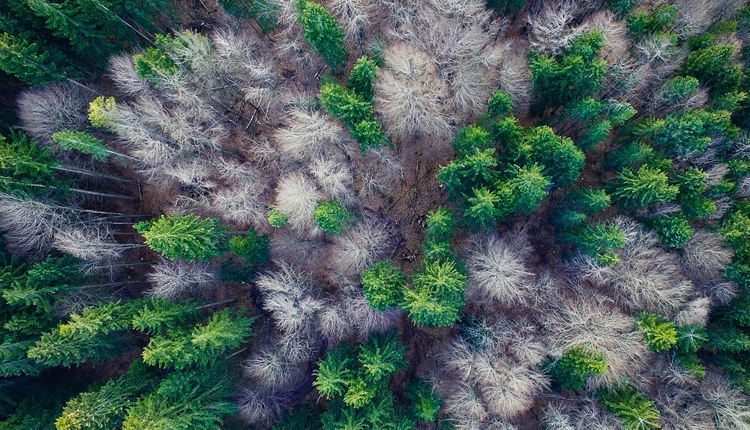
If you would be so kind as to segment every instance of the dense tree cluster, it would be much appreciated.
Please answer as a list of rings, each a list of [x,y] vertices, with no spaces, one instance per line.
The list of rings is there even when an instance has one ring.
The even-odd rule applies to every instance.
[[[750,174],[750,6],[746,0],[419,0],[222,0],[191,3],[162,0],[7,0],[0,7],[0,82],[7,87],[0,123],[0,429],[457,429],[746,429],[750,420]]]

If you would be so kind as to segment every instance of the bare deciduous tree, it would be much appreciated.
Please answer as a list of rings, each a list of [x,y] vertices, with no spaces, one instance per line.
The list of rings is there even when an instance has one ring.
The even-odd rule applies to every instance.
[[[714,410],[713,418],[717,426],[723,430],[746,430],[750,419],[750,407],[746,396],[737,389],[731,387],[730,383],[721,374],[710,372],[701,383],[700,392],[703,398]]]
[[[334,238],[334,242],[330,254],[330,261],[335,272],[347,277],[358,277],[367,266],[385,255],[392,248],[391,237],[386,222],[374,216],[366,216],[353,227]]]
[[[275,139],[279,144],[282,153],[296,161],[306,161],[321,157],[323,151],[327,148],[341,145],[345,138],[346,134],[340,125],[329,117],[318,112],[312,112],[300,107],[293,107],[289,114],[289,120],[287,128],[278,128],[274,134]]]
[[[692,282],[683,276],[678,266],[679,262],[675,254],[663,250],[660,246],[657,238],[654,233],[647,231],[635,221],[619,217],[615,222],[626,235],[627,243],[620,253],[621,262],[614,266],[603,266],[588,256],[580,256],[572,262],[573,270],[583,279],[590,282],[616,299],[618,304],[630,311],[646,311],[671,316],[685,301],[693,288]]]
[[[451,129],[449,122],[450,107],[444,103],[448,96],[445,84],[441,81],[437,71],[429,55],[405,43],[400,43],[387,48],[385,54],[385,67],[379,72],[375,82],[376,105],[375,110],[382,119],[385,129],[393,139],[404,142],[415,138],[423,138],[432,144],[446,145]]]
[[[293,172],[280,179],[276,189],[276,197],[275,204],[277,209],[289,216],[288,222],[288,226],[299,235],[312,237],[321,234],[313,217],[313,212],[317,205],[323,198],[322,194],[318,191],[313,182],[306,176],[300,172]]]
[[[530,247],[522,232],[516,237],[504,240],[494,234],[483,237],[476,237],[470,246],[471,252],[467,258],[468,280],[466,288],[466,294],[469,300],[484,304],[488,300],[494,300],[508,306],[526,303],[535,290],[532,273],[528,271],[524,263],[531,251]]]
[[[165,299],[174,299],[184,294],[189,294],[213,281],[215,277],[214,271],[209,263],[192,262],[188,262],[180,260],[173,261],[162,259],[152,266],[153,270],[147,277],[152,286],[147,292],[150,296]]]
[[[723,272],[727,264],[731,262],[735,254],[725,241],[721,235],[716,232],[702,229],[698,229],[680,250],[681,258],[681,265],[687,276],[696,281],[702,281],[719,280],[723,278]]]
[[[35,258],[42,256],[49,250],[53,243],[55,232],[68,226],[70,222],[66,216],[54,207],[32,199],[15,197],[10,195],[0,194],[0,218],[4,235],[6,249],[13,254],[21,256],[31,256]]]
[[[17,101],[19,109],[18,114],[23,129],[32,137],[38,140],[43,144],[51,143],[51,136],[56,132],[67,130],[81,130],[87,126],[88,99],[90,95],[85,93],[80,87],[71,83],[53,83],[44,86],[26,90],[19,95]]]
[[[75,257],[93,264],[98,265],[110,263],[121,258],[123,251],[140,246],[136,244],[118,244],[113,238],[112,233],[106,225],[102,224],[79,227],[68,226],[64,228],[56,230],[54,234],[53,247],[61,251],[69,254]]]
[[[553,309],[544,313],[541,317],[545,335],[553,356],[561,356],[563,352],[573,347],[584,345],[603,354],[609,370],[601,376],[591,380],[595,386],[614,384],[626,378],[634,380],[648,360],[650,354],[642,340],[642,333],[633,330],[635,326],[635,320],[612,308],[606,299],[600,297],[593,293],[579,290],[576,299],[561,303],[552,303]]]

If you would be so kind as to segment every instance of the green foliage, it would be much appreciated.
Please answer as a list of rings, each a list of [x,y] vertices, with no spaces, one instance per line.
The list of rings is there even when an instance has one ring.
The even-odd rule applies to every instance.
[[[368,421],[378,429],[393,415],[392,394],[385,389],[390,375],[406,367],[406,352],[394,334],[373,334],[367,343],[360,345],[357,352],[352,345],[344,343],[327,353],[324,359],[318,361],[318,367],[314,372],[316,378],[313,384],[321,395],[329,399],[338,398],[329,404],[329,411],[322,416],[323,428],[339,428],[332,424],[343,418],[342,413],[348,417],[344,419],[348,422],[355,418],[362,426]],[[339,403],[340,398],[343,402]]]
[[[214,430],[220,426],[224,416],[236,413],[236,407],[230,400],[233,390],[226,371],[218,364],[205,369],[172,372],[160,383],[156,391],[140,399],[128,410],[123,423],[122,430]]]
[[[736,210],[731,213],[724,221],[720,230],[725,239],[731,244],[737,256],[744,261],[750,261],[750,217],[744,212],[740,210]]]
[[[372,104],[354,91],[335,83],[326,83],[321,86],[318,97],[321,103],[330,114],[344,122],[354,139],[360,143],[360,148],[363,153],[370,147],[379,147],[386,141],[386,137],[375,117]]]
[[[304,37],[307,42],[314,47],[317,52],[334,73],[340,73],[344,67],[348,54],[345,47],[344,35],[338,23],[331,13],[327,11],[324,7],[317,3],[305,0],[300,0],[297,5],[300,12],[298,21],[303,27]]]
[[[362,282],[365,296],[371,307],[379,311],[383,311],[390,307],[398,306],[402,299],[402,292],[406,284],[406,279],[399,269],[388,261],[380,261],[367,268],[362,274]]]
[[[272,427],[272,430],[297,430],[301,429],[320,430],[322,426],[320,415],[320,411],[316,408],[304,404],[295,406],[286,410],[277,424]]]
[[[649,224],[658,236],[661,243],[670,248],[680,248],[692,237],[694,230],[690,225],[686,216],[680,213],[664,216],[659,216],[649,221]]]
[[[138,311],[133,317],[132,326],[134,329],[142,331],[152,335],[166,332],[168,328],[180,326],[189,318],[195,314],[197,305],[191,302],[177,303],[162,299],[152,299],[145,303],[145,306]]]
[[[171,367],[180,370],[188,369],[194,367],[205,367],[209,366],[225,353],[236,348],[251,335],[250,328],[253,322],[253,318],[243,316],[239,314],[234,314],[228,309],[224,309],[211,315],[205,325],[197,325],[189,332],[178,330],[171,330],[167,336],[155,335],[143,350],[143,361],[150,365],[164,368]]]
[[[612,123],[608,120],[603,120],[595,123],[590,126],[583,131],[577,143],[578,147],[584,150],[591,150],[595,148],[597,144],[605,141],[612,129]]]
[[[55,3],[44,0],[30,0],[26,2],[29,8],[39,17],[45,20],[45,26],[56,36],[62,39],[68,39],[78,54],[90,61],[101,63],[110,54],[114,51],[114,46],[106,40],[105,33],[95,29],[96,23],[83,14],[77,13],[75,5],[68,3]]]
[[[623,19],[629,15],[634,6],[638,4],[641,0],[606,0],[605,3],[606,8],[616,14],[618,18]]]
[[[113,352],[117,350],[119,339],[115,334],[130,328],[133,317],[143,305],[142,301],[132,300],[123,304],[112,302],[106,303],[93,308],[85,308],[81,314],[71,314],[69,322],[59,326],[59,328],[43,334],[34,346],[30,348],[27,355],[37,362],[51,367],[58,366],[70,366],[92,361],[99,361],[107,357]]]
[[[635,173],[629,169],[623,169],[618,175],[618,182],[614,183],[611,195],[623,204],[630,207],[645,206],[655,203],[662,203],[674,200],[677,196],[679,192],[679,187],[669,184],[667,174],[660,169],[651,167],[647,165],[642,165]]]
[[[524,137],[522,141],[508,149],[515,161],[520,164],[538,163],[544,166],[544,173],[559,187],[566,187],[572,185],[578,178],[584,166],[585,156],[581,150],[577,148],[570,138],[559,136],[548,126],[532,127]]]
[[[600,31],[596,30],[590,33],[577,36],[572,40],[559,59],[542,54],[535,54],[531,56],[529,67],[532,77],[533,90],[536,99],[532,109],[533,113],[539,115],[547,108],[553,108],[566,105],[589,96],[601,89],[606,72],[606,61],[598,57],[603,44],[603,36]]]
[[[318,361],[318,368],[312,373],[316,376],[313,384],[321,396],[331,399],[337,396],[342,396],[346,393],[349,382],[353,377],[356,371],[356,363],[352,347],[347,344],[342,344],[336,348],[328,351],[326,355],[323,359]]]
[[[467,199],[468,206],[464,213],[467,222],[471,225],[487,229],[492,229],[496,224],[507,216],[517,207],[515,189],[513,185],[504,183],[498,184],[497,191],[491,189],[485,188],[474,189],[474,194]]]
[[[375,62],[366,56],[361,56],[356,62],[350,73],[349,80],[349,87],[358,95],[368,102],[373,103],[374,99],[373,84],[379,68]]]
[[[514,16],[520,12],[524,9],[526,4],[526,0],[486,0],[487,6],[491,8],[501,15]]]
[[[139,222],[133,226],[145,239],[147,245],[153,250],[160,253],[170,260],[183,259],[189,261],[206,261],[223,254],[226,249],[226,237],[225,228],[221,226],[218,218],[203,219],[193,214],[182,216],[173,214],[168,217],[162,215],[156,220]]]
[[[114,97],[103,98],[103,96],[99,96],[89,103],[89,113],[88,117],[91,124],[95,127],[99,127],[106,128],[114,132],[114,126],[113,115],[115,115],[116,105]]]
[[[636,38],[651,34],[660,33],[671,30],[677,17],[678,11],[678,6],[673,4],[656,7],[651,13],[644,11],[636,13],[628,17],[627,24],[628,29],[632,36]]]
[[[621,229],[616,225],[609,226],[598,222],[591,225],[586,225],[576,228],[564,233],[563,239],[575,245],[584,253],[596,259],[600,264],[611,265],[615,265],[620,261],[619,257],[615,251],[624,246],[626,242],[625,236]]]
[[[530,212],[536,209],[541,203],[547,195],[547,189],[550,184],[550,179],[546,177],[543,173],[542,167],[537,164],[533,164],[520,167],[514,165],[510,166],[509,171],[512,176],[507,183],[512,187],[515,206],[515,211],[524,212]]]
[[[1,187],[7,192],[15,193],[36,194],[37,189],[33,187],[24,187],[24,185],[34,185],[59,186],[61,182],[54,177],[53,170],[58,164],[49,153],[49,149],[40,147],[34,142],[30,142],[24,134],[14,133],[9,141],[0,135],[0,176],[10,178],[7,185]]]
[[[488,115],[491,117],[495,117],[504,116],[510,114],[513,108],[513,105],[511,97],[509,94],[501,90],[496,90],[491,96],[488,102]]]
[[[654,149],[646,143],[630,143],[608,154],[603,163],[603,167],[608,170],[619,171],[626,167],[637,167],[652,160],[656,157]]]
[[[554,380],[564,388],[573,391],[578,391],[584,389],[589,376],[601,376],[609,369],[602,353],[583,347],[574,347],[567,350],[558,361],[557,360],[551,368],[551,373]]]
[[[334,201],[321,202],[315,209],[313,215],[319,228],[328,234],[337,234],[353,220],[354,214],[350,212],[339,203]]]
[[[229,250],[236,255],[244,259],[246,264],[252,267],[259,267],[266,263],[270,258],[269,239],[267,234],[263,234],[259,235],[254,228],[250,228],[247,232],[245,236],[233,236],[228,243]]]
[[[59,144],[62,149],[69,150],[74,150],[91,155],[94,160],[102,162],[106,162],[109,156],[109,152],[101,140],[88,133],[66,130],[52,134],[52,140]]]
[[[589,215],[593,215],[603,211],[609,207],[611,202],[610,197],[603,189],[584,188],[573,191],[568,197],[568,207],[582,212]]]
[[[361,367],[361,373],[364,379],[370,382],[375,382],[386,381],[391,374],[407,367],[406,352],[395,334],[390,333],[388,334],[374,334],[367,343],[361,344],[359,348],[358,361]]]
[[[655,352],[662,352],[671,349],[677,342],[677,330],[675,324],[664,320],[660,315],[644,313],[639,316],[638,326],[644,333],[644,338],[651,349]]]
[[[483,151],[492,147],[492,140],[490,135],[484,128],[474,125],[469,125],[460,128],[457,132],[456,136],[454,139],[454,148],[456,153],[459,158],[468,156],[478,151]]]
[[[0,69],[9,74],[17,77],[22,81],[30,85],[34,86],[64,79],[68,76],[75,75],[74,70],[65,63],[65,57],[63,53],[51,47],[45,46],[38,42],[33,42],[11,34],[0,32]]]
[[[227,13],[238,18],[242,18],[248,16],[253,18],[260,26],[264,33],[268,33],[274,29],[278,24],[279,5],[269,0],[219,0],[219,3]]]
[[[498,164],[498,162],[494,155],[495,148],[489,148],[485,150],[477,151],[470,155],[453,160],[447,165],[441,167],[437,175],[437,179],[446,187],[453,198],[457,198],[470,195],[475,188],[491,185],[497,176],[497,172],[494,170]]]
[[[710,46],[705,48],[692,51],[687,58],[678,71],[678,74],[684,76],[692,76],[698,79],[704,84],[709,86],[713,92],[721,94],[738,90],[742,77],[741,69],[737,66],[729,66],[734,50],[734,45],[722,45],[720,46]]]
[[[123,421],[126,409],[135,403],[135,397],[151,385],[149,380],[142,375],[136,374],[132,370],[127,375],[108,381],[100,387],[80,394],[67,402],[61,414],[55,421],[55,430],[112,430],[119,429]]]
[[[678,76],[669,80],[663,84],[659,91],[659,93],[666,103],[673,105],[676,104],[683,103],[690,99],[696,92],[700,83],[698,79],[691,76]]]
[[[8,305],[19,307],[33,307],[36,312],[46,314],[52,312],[52,307],[55,300],[64,293],[75,289],[83,277],[79,270],[77,260],[71,256],[67,255],[58,258],[48,257],[42,262],[33,264],[24,275],[15,276],[2,291],[2,295]]]
[[[283,227],[288,221],[289,215],[283,212],[274,206],[269,206],[268,217],[268,221],[271,226],[278,228]]]
[[[464,291],[466,283],[466,276],[459,272],[454,261],[425,261],[422,270],[413,276],[414,288],[404,290],[404,302],[402,307],[409,312],[409,316],[417,326],[449,326],[459,319],[458,313],[464,305]]]
[[[145,79],[159,80],[169,76],[173,75],[179,71],[179,66],[158,46],[162,46],[166,43],[171,43],[172,39],[167,35],[157,35],[157,47],[147,47],[145,53],[133,55],[133,60],[135,67],[135,71],[138,76]]]
[[[674,349],[681,354],[687,354],[696,353],[700,348],[708,339],[707,331],[705,327],[696,325],[685,325],[676,327],[677,333],[677,340]]]
[[[436,209],[429,212],[426,219],[427,227],[425,234],[427,239],[445,242],[449,241],[453,233],[456,223],[455,218],[452,212],[443,206],[441,206]]]
[[[611,388],[600,393],[600,400],[605,407],[618,418],[625,427],[629,430],[647,430],[661,427],[659,423],[661,416],[659,410],[655,407],[654,402],[645,395],[629,385],[623,387]]]
[[[665,149],[668,156],[679,156],[701,154],[707,149],[712,137],[719,137],[723,136],[734,138],[737,134],[737,129],[731,124],[731,114],[726,111],[718,111],[712,112],[705,110],[694,110],[669,114],[663,121],[657,119],[652,129],[654,136],[653,141],[656,147]]]
[[[436,394],[434,389],[426,383],[418,380],[413,380],[407,387],[406,396],[410,403],[410,408],[413,414],[418,420],[426,422],[432,422],[436,421],[438,412],[443,402],[443,400]]]
[[[492,124],[492,136],[495,141],[503,147],[511,148],[524,138],[524,128],[518,124],[518,119],[514,116],[510,115],[502,118],[496,121]]]

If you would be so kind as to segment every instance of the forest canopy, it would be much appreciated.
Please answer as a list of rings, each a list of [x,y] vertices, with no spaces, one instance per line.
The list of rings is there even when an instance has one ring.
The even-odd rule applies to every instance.
[[[7,0],[0,8],[0,225],[0,429],[324,429],[547,430],[750,429],[750,6],[746,0],[182,0]]]

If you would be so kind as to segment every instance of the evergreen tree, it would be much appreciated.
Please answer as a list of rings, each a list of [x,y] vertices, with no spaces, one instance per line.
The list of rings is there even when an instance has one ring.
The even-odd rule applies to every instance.
[[[49,366],[69,366],[91,361],[100,361],[110,356],[122,341],[115,335],[119,332],[129,329],[134,315],[144,303],[139,300],[132,300],[123,304],[112,302],[106,303],[93,308],[85,308],[81,314],[71,314],[69,322],[61,325],[56,329],[43,334],[39,340],[28,352],[28,357],[39,363]]]
[[[551,369],[551,373],[554,380],[564,388],[573,391],[578,391],[584,389],[589,376],[601,376],[608,370],[608,366],[604,359],[603,354],[584,347],[574,347],[565,351],[560,359],[555,362]]]
[[[162,216],[156,220],[139,222],[133,226],[145,239],[148,246],[153,250],[160,253],[171,260],[183,259],[189,261],[205,261],[223,254],[227,245],[225,229],[217,218],[202,219],[192,214],[181,216],[173,214],[168,217]]]
[[[441,183],[443,183],[454,198],[459,197],[467,196],[471,194],[473,189],[488,186],[492,184],[497,176],[495,169],[498,164],[498,162],[494,155],[496,149],[492,148],[476,151],[472,154],[467,156],[453,161],[447,165],[440,168],[437,178]]]
[[[409,316],[417,326],[452,326],[459,318],[458,312],[464,307],[464,291],[466,283],[466,276],[458,271],[454,261],[442,261],[434,260],[425,262],[422,270],[413,276],[413,288],[404,290],[404,302],[402,307],[409,312]]]
[[[645,313],[640,316],[638,323],[639,328],[644,331],[644,338],[651,349],[655,352],[662,352],[671,349],[677,342],[677,330],[675,324],[666,321],[658,315]]]
[[[515,211],[524,212],[530,212],[536,209],[541,203],[547,195],[547,189],[550,184],[550,180],[542,172],[542,168],[537,164],[522,167],[514,166],[510,166],[509,173],[513,176],[507,181],[512,188],[515,205]]]
[[[645,395],[629,385],[623,387],[611,388],[602,392],[599,397],[603,405],[618,418],[627,429],[632,430],[647,430],[660,428],[659,421],[661,417],[659,410],[655,407],[654,402]]]
[[[120,429],[127,409],[135,403],[136,397],[151,387],[153,384],[140,363],[135,362],[127,374],[119,378],[108,381],[100,387],[82,393],[67,402],[60,415],[55,421],[55,430],[113,430]]]
[[[298,5],[300,13],[298,21],[303,26],[304,36],[306,41],[315,48],[316,52],[320,55],[333,72],[337,74],[341,72],[345,64],[348,54],[345,47],[344,35],[338,23],[331,13],[326,10],[322,5],[308,0],[299,0]]]
[[[529,67],[532,77],[533,89],[536,99],[532,111],[537,115],[543,113],[545,108],[563,106],[591,95],[600,89],[606,72],[606,61],[598,57],[603,44],[603,36],[600,31],[596,30],[590,33],[581,35],[574,38],[563,52],[559,60],[543,54],[533,54],[530,61]]]
[[[606,209],[610,206],[610,196],[606,193],[604,189],[598,189],[586,188],[573,191],[568,197],[568,207],[578,210],[589,215],[594,215]]]
[[[233,391],[228,372],[219,364],[203,369],[172,372],[162,381],[154,392],[140,399],[128,410],[122,425],[122,430],[153,430],[168,429],[213,430],[221,425],[223,417],[236,413],[236,407],[230,400]]]
[[[538,163],[544,166],[546,175],[559,187],[566,187],[572,184],[577,180],[584,165],[585,157],[582,151],[578,149],[570,138],[558,136],[549,126],[532,127],[523,137],[508,144],[508,155],[511,161],[519,165]]]
[[[496,90],[491,96],[488,102],[488,115],[491,117],[499,117],[509,115],[513,109],[513,105],[511,96],[507,93],[501,90]]]
[[[627,25],[629,31],[633,37],[638,38],[650,34],[662,33],[671,29],[677,17],[678,11],[678,6],[674,4],[657,6],[652,12],[643,11],[635,13],[628,18]]]
[[[686,216],[682,214],[672,214],[668,216],[659,216],[649,221],[649,224],[656,233],[662,244],[670,248],[680,248],[692,237],[694,230],[690,225]]]
[[[407,387],[406,396],[410,403],[410,408],[413,414],[418,420],[426,422],[433,422],[437,419],[437,415],[444,401],[436,394],[434,390],[429,384],[417,380],[413,380]]]
[[[143,361],[147,364],[164,368],[171,367],[180,370],[188,369],[194,367],[206,367],[212,364],[222,355],[228,351],[236,348],[252,334],[249,329],[253,322],[252,318],[232,314],[228,308],[212,314],[205,325],[196,325],[190,332],[178,329],[170,331],[167,336],[159,335],[154,336],[143,351]]]
[[[354,215],[345,208],[340,203],[333,201],[319,203],[315,209],[313,215],[319,228],[328,234],[334,235],[338,233],[353,221]]]
[[[459,129],[454,140],[454,148],[458,158],[466,157],[478,151],[483,151],[492,148],[492,142],[490,134],[481,127],[474,125],[469,125]]]
[[[236,255],[244,259],[246,264],[252,267],[259,267],[266,263],[270,258],[269,240],[267,234],[263,234],[259,235],[254,228],[250,228],[247,232],[245,236],[233,236],[229,241],[229,250]]]
[[[0,31],[0,68],[7,73],[15,76],[30,85],[34,86],[64,79],[68,76],[75,76],[73,70],[66,64],[64,55],[60,52],[42,46],[38,43],[28,41],[22,38]]]
[[[356,62],[350,73],[349,80],[349,86],[355,93],[368,102],[373,103],[374,99],[373,84],[379,68],[374,61],[365,56],[361,56]]]
[[[514,189],[512,186],[506,186],[501,188],[496,192],[487,188],[474,189],[474,195],[468,198],[468,206],[464,213],[464,215],[470,224],[479,227],[489,229],[493,228],[496,224],[511,212],[515,206],[515,197],[513,193]]]
[[[434,240],[442,242],[446,242],[450,240],[457,222],[452,212],[443,206],[441,206],[436,209],[429,212],[426,219],[427,225],[427,229],[425,233],[427,240]]]
[[[268,213],[268,221],[271,226],[277,228],[283,227],[288,221],[289,215],[283,212],[274,206],[270,205]]]
[[[635,173],[629,169],[623,169],[618,175],[618,182],[614,183],[611,195],[624,204],[631,207],[638,206],[644,206],[656,203],[662,203],[674,200],[677,196],[679,191],[679,187],[669,184],[667,174],[660,169],[651,167],[647,165],[642,165]]]
[[[102,141],[88,133],[66,130],[57,132],[52,135],[52,140],[59,144],[62,149],[69,150],[76,150],[83,153],[91,155],[94,160],[102,162],[106,162],[110,154],[113,154],[113,151],[108,150],[104,145]]]
[[[387,261],[380,261],[367,268],[362,274],[362,281],[365,297],[372,308],[384,312],[387,308],[396,306],[402,301],[402,292],[406,284],[406,279],[399,269]]]
[[[608,226],[601,223],[594,223],[596,224],[582,226],[564,233],[563,239],[569,242],[580,248],[582,252],[591,256],[597,260],[602,264],[611,265],[615,265],[620,261],[619,257],[615,251],[624,246],[626,242],[625,236],[621,229],[616,225]]]

